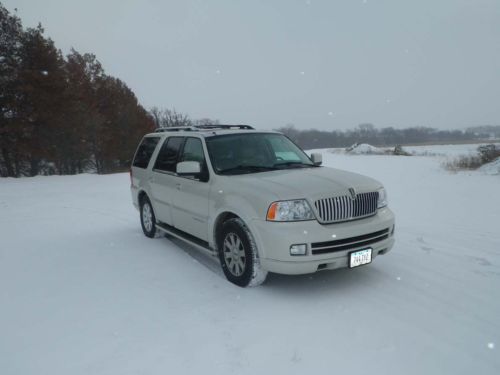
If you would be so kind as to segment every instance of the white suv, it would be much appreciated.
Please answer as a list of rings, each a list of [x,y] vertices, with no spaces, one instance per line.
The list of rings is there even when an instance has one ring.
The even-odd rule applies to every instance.
[[[351,268],[370,263],[375,256],[387,253],[394,245],[394,215],[387,206],[386,192],[379,182],[361,175],[321,166],[321,154],[312,154],[310,158],[296,145],[283,134],[269,131],[257,131],[246,125],[209,125],[205,126],[160,129],[155,133],[147,134],[140,143],[131,168],[131,188],[133,203],[139,209],[142,228],[146,236],[153,237],[159,231],[175,236],[219,258],[223,270],[228,280],[239,286],[253,286],[263,282],[268,272],[287,274],[302,274],[345,267]]]

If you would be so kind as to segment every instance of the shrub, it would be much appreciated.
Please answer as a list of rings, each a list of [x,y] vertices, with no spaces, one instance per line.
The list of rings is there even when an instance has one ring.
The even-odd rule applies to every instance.
[[[473,155],[463,155],[456,158],[452,160],[449,160],[443,163],[444,168],[448,170],[456,172],[462,170],[475,170],[483,165],[493,161],[498,157],[500,157],[500,147],[496,145],[492,144],[482,145],[477,148],[477,154]]]
[[[495,145],[496,144],[490,144],[486,145],[482,145],[478,147],[478,151],[483,164],[488,163],[494,160],[498,157],[500,156],[500,147]]]

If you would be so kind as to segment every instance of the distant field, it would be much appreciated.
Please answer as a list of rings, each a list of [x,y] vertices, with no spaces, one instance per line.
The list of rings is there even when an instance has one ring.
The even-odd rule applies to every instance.
[[[468,155],[476,153],[479,145],[484,144],[495,144],[500,148],[500,142],[491,142],[489,143],[483,143],[445,144],[423,145],[407,146],[403,146],[404,150],[416,156],[436,156],[448,158],[451,158],[463,155]],[[320,149],[315,151],[329,152],[331,153],[342,154],[346,153],[344,148],[330,148],[326,149]],[[381,152],[392,151],[395,147],[375,147],[371,146],[368,148],[372,148]]]

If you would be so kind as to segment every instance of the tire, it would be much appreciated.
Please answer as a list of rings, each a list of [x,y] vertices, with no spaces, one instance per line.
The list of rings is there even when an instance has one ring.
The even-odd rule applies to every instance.
[[[249,230],[242,220],[238,218],[233,218],[224,222],[217,240],[217,244],[219,259],[224,273],[227,279],[234,284],[241,287],[253,286],[257,286],[263,283],[267,276],[267,272],[262,269],[259,261],[257,247],[253,237]]]
[[[144,235],[150,238],[154,238],[156,234],[156,220],[153,208],[149,199],[146,195],[141,201],[140,206],[140,215],[141,225]]]

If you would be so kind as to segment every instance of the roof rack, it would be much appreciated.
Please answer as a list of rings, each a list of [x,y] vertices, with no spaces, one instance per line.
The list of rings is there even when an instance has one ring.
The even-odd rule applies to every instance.
[[[155,133],[164,132],[187,131],[211,130],[220,129],[233,129],[250,130],[254,130],[253,126],[247,125],[224,125],[210,124],[208,125],[197,125],[191,126],[169,127],[162,127],[155,130]]]
[[[165,127],[157,128],[155,131],[155,133],[164,132],[168,132],[173,131],[171,132],[180,131],[193,131],[197,130],[193,127],[191,126],[183,126],[179,127]]]
[[[233,129],[233,128],[245,130],[254,130],[253,126],[241,124],[235,125],[214,124],[209,124],[207,125],[195,125],[196,128],[201,129]]]

